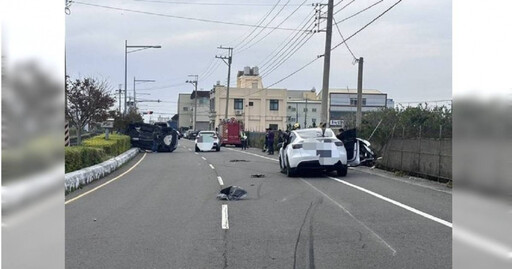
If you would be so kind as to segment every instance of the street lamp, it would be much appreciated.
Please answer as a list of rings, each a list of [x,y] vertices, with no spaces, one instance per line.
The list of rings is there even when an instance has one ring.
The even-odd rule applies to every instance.
[[[195,80],[187,80],[186,83],[190,83],[190,84],[194,85],[194,92],[195,96],[194,101],[194,107],[193,124],[193,130],[196,131],[196,125],[197,107],[197,100],[198,98],[197,91],[198,75],[189,75],[189,77],[195,77]]]
[[[130,53],[136,52],[142,50],[152,48],[161,48],[161,46],[159,45],[155,46],[141,45],[133,45],[129,46],[127,43],[127,40],[125,40],[125,68],[124,87],[125,98],[124,103],[124,114],[126,114],[127,93],[127,54]],[[128,51],[129,47],[130,48],[135,50],[129,51]]]
[[[133,106],[134,104],[134,109],[136,109],[136,92],[135,87],[136,89],[136,83],[139,82],[143,83],[148,82],[155,82],[155,80],[137,80],[134,76],[133,87],[133,91],[134,101]]]

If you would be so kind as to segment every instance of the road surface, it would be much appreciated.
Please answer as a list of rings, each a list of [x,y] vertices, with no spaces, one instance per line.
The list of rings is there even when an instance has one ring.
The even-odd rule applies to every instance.
[[[443,185],[422,180],[399,178],[386,172],[364,168],[349,169],[347,177],[339,178],[334,174],[326,175],[305,174],[294,178],[289,178],[280,173],[276,155],[269,156],[256,149],[222,148],[220,152],[194,153],[194,142],[182,139],[177,150],[172,153],[142,153],[115,173],[67,196],[66,209],[66,268],[451,268],[452,236],[451,191]],[[240,186],[249,192],[243,201],[222,201],[215,198],[220,189],[232,185]],[[260,178],[250,176],[263,173]]]

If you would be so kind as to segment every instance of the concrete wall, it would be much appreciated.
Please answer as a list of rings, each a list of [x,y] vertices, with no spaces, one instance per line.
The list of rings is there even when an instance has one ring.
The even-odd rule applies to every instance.
[[[405,171],[410,173],[442,179],[452,179],[452,139],[410,139],[392,138],[384,147],[382,153],[382,158],[378,164],[389,169]]]

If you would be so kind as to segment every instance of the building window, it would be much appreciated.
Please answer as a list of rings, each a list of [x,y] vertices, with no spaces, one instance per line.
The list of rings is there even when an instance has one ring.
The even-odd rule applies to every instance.
[[[353,106],[357,106],[357,98],[350,98],[350,105]],[[366,98],[362,98],[362,106],[366,106]]]
[[[304,107],[303,112],[308,112],[308,110],[309,109],[305,108]]]
[[[242,110],[243,108],[243,99],[234,99],[234,109],[237,110]]]
[[[270,101],[270,108],[268,108],[272,111],[276,111],[279,110],[279,100],[275,100],[273,99],[271,100]]]
[[[269,128],[272,130],[277,130],[278,128],[278,124],[269,124]]]
[[[296,119],[292,117],[290,117],[289,120],[291,122],[296,122]]]
[[[188,107],[183,107],[183,111],[188,111]]]
[[[316,108],[312,108],[312,112],[317,112],[317,109]]]
[[[253,106],[254,104],[251,100],[249,103],[249,106]]]

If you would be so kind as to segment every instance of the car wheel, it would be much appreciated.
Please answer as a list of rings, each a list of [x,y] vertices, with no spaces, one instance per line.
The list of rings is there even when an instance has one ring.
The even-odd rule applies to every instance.
[[[343,168],[337,170],[337,175],[341,177],[345,177],[347,174],[348,168],[349,167],[346,166],[342,167]]]
[[[200,152],[199,148],[196,146],[195,147],[195,152]]]
[[[216,149],[217,152],[221,151],[220,150],[220,146],[217,146]]]
[[[296,168],[291,168],[289,164],[289,162],[287,159],[286,170],[286,175],[289,177],[294,177],[296,174]]]

